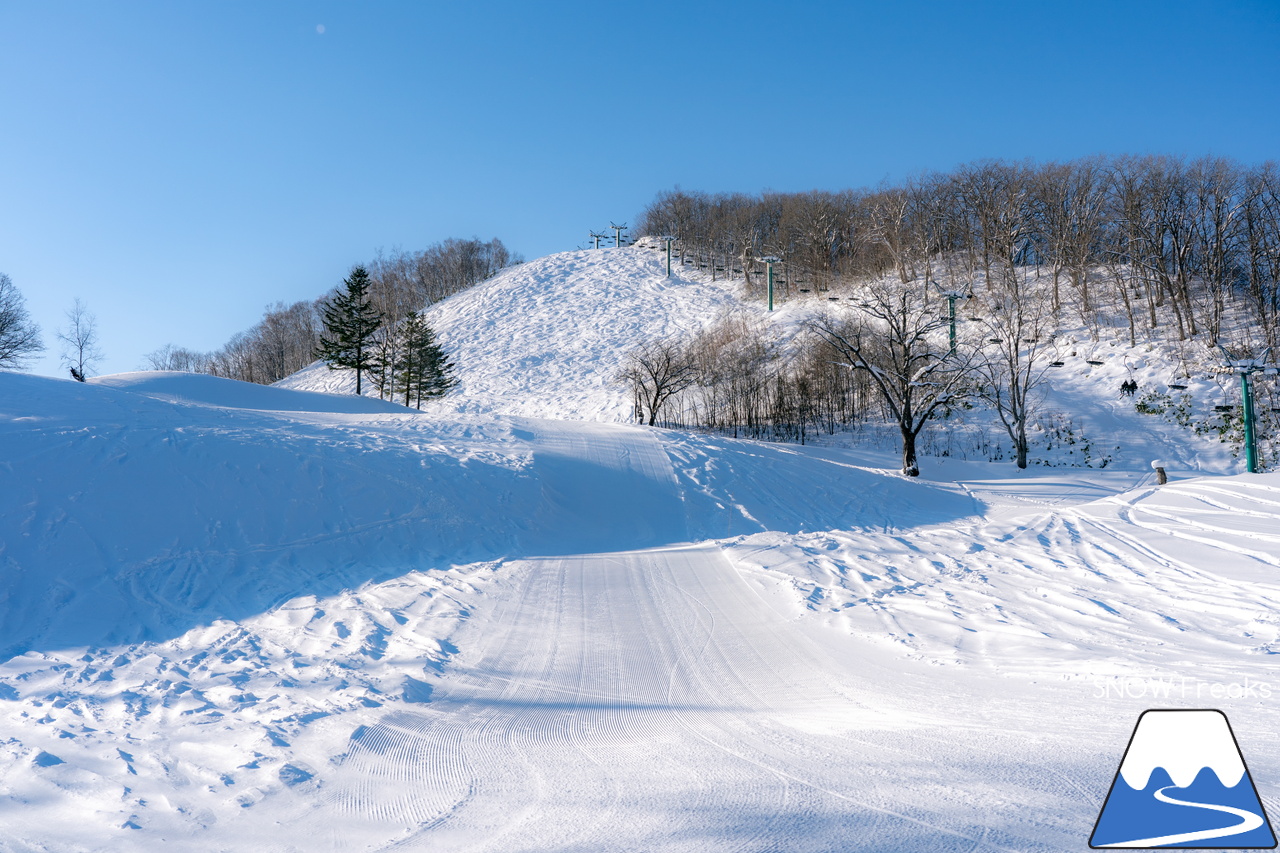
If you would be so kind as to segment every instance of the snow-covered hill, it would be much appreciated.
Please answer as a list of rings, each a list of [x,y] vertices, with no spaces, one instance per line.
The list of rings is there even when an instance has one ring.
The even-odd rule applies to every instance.
[[[627,354],[657,340],[686,340],[734,312],[757,318],[782,342],[796,338],[814,313],[849,305],[812,296],[783,302],[771,314],[757,301],[742,301],[743,282],[711,278],[678,264],[667,279],[664,253],[638,247],[560,253],[519,265],[429,308],[425,314],[458,367],[460,386],[445,399],[431,404],[433,410],[626,423],[633,420],[632,400],[617,370]],[[1148,392],[1181,395],[1198,419],[1214,418],[1213,406],[1237,400],[1231,380],[1209,372],[1217,353],[1199,352],[1192,345],[1129,345],[1118,337],[1094,341],[1081,330],[1062,335],[1061,367],[1052,369],[1036,396],[1040,398],[1033,430],[1033,461],[1053,466],[1146,470],[1155,458],[1177,473],[1222,473],[1243,471],[1237,448],[1212,434],[1198,435],[1166,418],[1137,412],[1134,401]],[[922,434],[922,453],[981,460],[995,448],[1008,454],[1009,441],[991,410],[980,406]],[[279,388],[353,394],[354,374],[317,363],[276,384]],[[857,438],[860,445],[889,450],[897,440],[892,431],[872,432]],[[1127,379],[1136,382],[1142,393],[1126,397],[1119,389]],[[817,438],[821,442],[848,446],[852,437]],[[1170,382],[1187,388],[1171,392]]]
[[[1221,707],[1229,716],[1265,804],[1275,809],[1280,750],[1268,733],[1280,727],[1280,475],[1190,476],[1233,464],[1222,446],[1135,411],[1107,387],[1135,369],[1155,383],[1168,362],[1117,348],[1066,366],[1053,391],[1096,441],[1122,445],[1106,468],[1030,468],[953,457],[928,459],[918,481],[896,475],[893,454],[873,447],[775,445],[636,427],[612,375],[620,356],[650,336],[686,334],[735,306],[732,286],[663,277],[654,252],[620,250],[558,255],[522,266],[433,308],[433,320],[465,369],[462,397],[423,412],[339,393],[344,376],[315,368],[274,389],[185,374],[126,374],[83,384],[0,372],[0,842],[0,851],[733,850],[1076,850],[1084,847],[1137,715],[1148,707]],[[1156,488],[1146,458],[1155,452],[1177,461],[1173,483]],[[769,320],[795,328],[803,307],[793,303]]]
[[[431,307],[424,314],[458,367],[460,386],[446,401],[460,412],[498,412],[528,416],[617,422],[631,420],[632,400],[616,376],[625,355],[647,341],[688,336],[740,305],[729,282],[710,283],[676,270],[666,278],[664,255],[636,248],[563,252],[509,268],[492,279]],[[351,393],[355,389],[352,376],[317,364],[277,384],[284,388]]]

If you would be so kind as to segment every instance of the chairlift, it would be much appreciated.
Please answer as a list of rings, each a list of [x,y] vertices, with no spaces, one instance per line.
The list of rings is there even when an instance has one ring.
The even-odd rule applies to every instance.
[[[838,301],[840,297],[836,296],[830,296],[828,297],[829,301]]]
[[[804,293],[811,293],[810,289],[805,288],[801,288],[799,292]]]
[[[1086,360],[1088,364],[1096,366],[1100,366],[1104,364],[1104,361],[1098,360],[1089,359]]]
[[[1168,388],[1175,390],[1186,390],[1188,386],[1184,384],[1168,383]]]
[[[989,338],[988,341],[989,343],[996,344],[1002,343],[1002,339],[997,337],[993,338]]]
[[[1051,367],[1063,367],[1066,362],[1060,361],[1054,361],[1049,363]]]
[[[1039,339],[1035,337],[1030,338],[1024,338],[1021,340],[1025,343],[1037,343]]]
[[[1215,408],[1216,411],[1226,413],[1232,412],[1237,406],[1231,405],[1216,405]]]

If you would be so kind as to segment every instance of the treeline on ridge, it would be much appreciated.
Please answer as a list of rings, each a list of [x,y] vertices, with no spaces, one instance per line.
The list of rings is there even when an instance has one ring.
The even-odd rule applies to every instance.
[[[251,328],[236,334],[216,352],[200,352],[169,344],[145,356],[148,369],[196,372],[261,384],[273,384],[316,361],[315,353],[323,330],[323,306],[338,293],[338,284],[316,300],[268,305],[261,320]],[[500,239],[487,240],[450,238],[421,251],[398,251],[388,255],[381,253],[372,261],[362,265],[370,276],[369,299],[381,319],[385,330],[395,330],[409,315],[489,278],[506,267],[523,262],[523,258],[507,249]]]
[[[1217,157],[1126,156],[1041,164],[985,161],[875,189],[801,193],[719,194],[674,190],[660,193],[639,218],[637,234],[672,237],[681,263],[746,282],[747,297],[763,297],[765,258],[773,257],[777,300],[809,299],[803,335],[787,339],[749,316],[730,317],[689,341],[650,341],[630,355],[619,374],[635,394],[635,415],[650,423],[692,427],[759,438],[805,442],[806,433],[884,424],[900,436],[904,472],[916,473],[916,444],[929,422],[975,406],[989,406],[1010,444],[986,449],[996,459],[1009,451],[1024,468],[1032,435],[1053,431],[1039,415],[1037,388],[1072,357],[1083,366],[1093,345],[1106,337],[1131,346],[1165,340],[1221,364],[1218,343],[1237,357],[1255,358],[1280,343],[1280,170],[1274,162],[1248,167]],[[1186,411],[1190,405],[1181,378],[1169,377],[1169,384],[1134,398],[1140,411]],[[1275,383],[1259,382],[1259,424],[1264,458],[1277,459]],[[1218,410],[1196,426],[1236,440],[1242,429],[1240,414]],[[958,314],[955,339],[949,317],[952,301]],[[1134,396],[1134,384],[1117,391]]]
[[[783,298],[803,286],[820,292],[842,283],[893,274],[903,283],[925,278],[947,286],[1013,284],[1019,267],[1037,266],[1052,276],[1051,300],[1055,311],[1066,309],[1092,330],[1118,320],[1135,344],[1142,329],[1170,328],[1179,341],[1203,334],[1216,341],[1228,304],[1241,307],[1258,330],[1261,346],[1280,345],[1280,169],[1274,161],[1250,167],[1219,157],[1123,156],[1089,158],[1063,163],[980,161],[946,173],[928,173],[894,186],[835,192],[719,194],[674,190],[661,193],[641,214],[636,233],[674,236],[681,255],[711,269],[738,270],[755,292],[761,287],[759,256],[779,256]]]

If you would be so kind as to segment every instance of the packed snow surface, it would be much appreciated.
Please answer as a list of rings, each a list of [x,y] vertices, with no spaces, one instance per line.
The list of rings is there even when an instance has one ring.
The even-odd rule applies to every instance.
[[[179,374],[132,374],[79,383],[0,373],[0,851],[376,851],[1083,850],[1139,713],[1150,707],[1221,708],[1229,717],[1265,806],[1274,810],[1279,777],[1280,475],[1193,475],[1204,458],[1159,427],[1142,438],[1178,464],[1168,486],[1156,487],[1147,459],[1090,468],[1014,469],[1011,464],[925,458],[921,479],[899,477],[892,454],[843,446],[776,445],[627,425],[627,396],[610,382],[619,357],[650,334],[686,334],[733,305],[731,288],[663,280],[655,252],[561,254],[517,268],[431,309],[463,370],[463,394],[422,411],[339,394],[346,376],[315,367],[280,389]],[[1118,428],[1145,423],[1117,408],[1108,415]]]

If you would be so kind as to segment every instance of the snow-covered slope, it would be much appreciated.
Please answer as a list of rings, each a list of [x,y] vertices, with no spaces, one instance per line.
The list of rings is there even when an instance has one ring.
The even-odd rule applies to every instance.
[[[615,379],[625,354],[648,341],[689,336],[740,304],[728,282],[710,283],[674,270],[672,278],[666,278],[664,257],[635,247],[558,253],[510,268],[490,280],[431,307],[425,315],[457,366],[460,386],[446,401],[462,412],[498,412],[538,417],[610,421],[631,420],[631,401],[624,385]],[[277,384],[285,388],[352,393],[353,377],[317,364]]]
[[[312,369],[273,389],[184,374],[129,374],[83,383],[0,374],[0,851],[383,851],[1082,850],[1138,714],[1150,706],[1224,709],[1266,804],[1274,808],[1280,749],[1267,734],[1280,727],[1280,474],[1189,477],[1199,458],[1190,442],[1169,486],[1155,487],[1144,454],[1171,449],[1178,430],[1115,404],[1108,388],[1132,355],[1071,369],[1057,385],[1133,451],[1099,471],[929,458],[919,480],[896,475],[893,454],[865,447],[772,445],[625,425],[628,402],[611,379],[620,356],[650,336],[687,334],[734,305],[731,287],[663,278],[654,254],[625,250],[561,254],[520,267],[432,309],[442,337],[467,367],[459,403],[419,412],[388,403],[306,390],[341,390],[342,374]],[[792,305],[772,319],[795,327]]]
[[[331,414],[406,413],[406,409],[400,405],[370,397],[357,397],[349,394],[301,393],[204,375],[175,372],[148,371],[99,377],[89,380],[92,385],[134,392],[143,396],[176,403],[217,408]]]
[[[794,339],[816,312],[849,310],[849,304],[811,296],[781,302],[772,314],[758,301],[741,301],[742,281],[715,280],[677,264],[670,279],[665,276],[665,253],[636,247],[559,253],[519,265],[429,308],[425,314],[457,365],[460,387],[444,399],[430,404],[432,411],[487,412],[560,419],[631,422],[633,401],[617,374],[625,355],[656,340],[687,339],[733,312],[755,317],[782,342]],[[1218,356],[1191,344],[1130,346],[1119,337],[1094,342],[1085,330],[1061,332],[1061,367],[1050,369],[1036,396],[1032,457],[1035,464],[1147,471],[1154,458],[1178,474],[1242,472],[1238,448],[1212,434],[1198,435],[1158,415],[1138,413],[1134,397],[1120,393],[1122,382],[1134,380],[1142,393],[1184,393],[1197,418],[1211,418],[1214,405],[1234,402],[1234,385],[1206,369]],[[964,459],[983,459],[995,447],[1008,456],[1009,441],[993,412],[981,405],[923,432],[921,452]],[[353,394],[354,375],[317,363],[276,384],[280,388]],[[872,430],[858,438],[859,443],[888,450],[897,440],[892,430]],[[820,443],[848,444],[851,437],[817,438]],[[1187,386],[1187,392],[1172,392],[1169,383]]]

